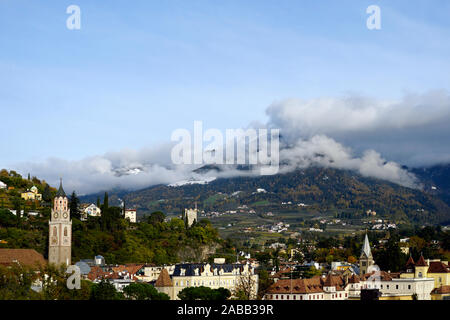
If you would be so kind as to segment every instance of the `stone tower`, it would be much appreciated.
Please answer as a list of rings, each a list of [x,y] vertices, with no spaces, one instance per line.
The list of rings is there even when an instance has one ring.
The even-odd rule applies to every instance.
[[[366,233],[364,242],[360,258],[359,260],[360,274],[361,275],[368,273],[369,266],[370,267],[374,265],[373,255],[372,257],[372,255],[368,238],[367,233]]]
[[[183,218],[185,222],[188,227],[191,227],[193,223],[198,221],[198,217],[197,216],[198,212],[197,207],[197,202],[195,202],[195,208],[193,209],[185,209],[184,213]]]
[[[59,189],[54,199],[53,208],[51,214],[51,218],[49,222],[49,263],[56,265],[65,265],[69,266],[71,263],[71,246],[72,226],[72,222],[70,219],[70,210],[68,204],[68,199],[63,189],[61,179]]]

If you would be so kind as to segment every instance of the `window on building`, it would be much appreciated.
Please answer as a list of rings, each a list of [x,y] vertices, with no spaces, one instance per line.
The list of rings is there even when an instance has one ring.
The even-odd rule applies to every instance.
[[[397,291],[399,288],[399,286],[397,284],[396,287]]]
[[[412,289],[411,288],[411,285],[408,285],[408,290]]]

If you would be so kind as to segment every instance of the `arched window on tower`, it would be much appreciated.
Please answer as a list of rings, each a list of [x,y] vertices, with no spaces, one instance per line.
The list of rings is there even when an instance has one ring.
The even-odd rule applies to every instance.
[[[56,236],[57,236],[57,230],[56,226],[54,226],[53,231],[53,235]]]
[[[65,227],[64,230],[64,236],[66,236],[67,238],[68,234],[67,227]]]

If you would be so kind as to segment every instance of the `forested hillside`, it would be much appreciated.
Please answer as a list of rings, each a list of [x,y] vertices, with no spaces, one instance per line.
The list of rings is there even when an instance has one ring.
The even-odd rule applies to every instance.
[[[414,222],[442,223],[450,220],[450,207],[437,196],[423,191],[404,187],[381,180],[363,177],[353,172],[340,170],[319,168],[310,168],[285,174],[271,176],[243,177],[223,179],[218,179],[207,184],[193,184],[176,187],[160,185],[133,192],[122,192],[114,195],[124,199],[129,206],[137,207],[141,212],[150,212],[158,209],[166,212],[181,213],[185,207],[192,207],[196,201],[200,209],[211,211],[230,210],[242,205],[252,206],[257,211],[276,211],[280,209],[282,202],[293,202],[291,210],[305,210],[296,204],[302,203],[307,204],[309,210],[334,210],[338,213],[343,210],[348,210],[361,213],[368,209],[376,211],[379,215],[393,217],[397,219],[407,219]],[[94,201],[96,194],[84,199]],[[256,189],[263,189],[267,191],[258,193]]]

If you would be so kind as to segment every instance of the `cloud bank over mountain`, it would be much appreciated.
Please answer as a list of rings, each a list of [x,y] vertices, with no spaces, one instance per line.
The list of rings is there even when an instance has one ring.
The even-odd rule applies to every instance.
[[[441,90],[420,94],[407,94],[399,101],[387,101],[354,95],[342,97],[324,97],[308,100],[290,99],[273,103],[267,108],[268,122],[263,125],[250,124],[253,128],[279,128],[282,136],[280,144],[280,172],[286,172],[315,165],[332,168],[353,170],[364,176],[387,180],[408,187],[421,188],[415,176],[400,165],[417,166],[431,165],[450,161],[450,146],[448,142],[450,135],[450,97],[446,91]],[[43,162],[18,164],[15,169],[25,174],[29,172],[55,184],[62,175],[68,191],[75,190],[82,195],[112,188],[137,189],[160,183],[168,184],[190,179],[205,179],[205,174],[192,172],[199,165],[173,165],[170,156],[174,143],[163,143],[156,147],[139,150],[125,150],[94,156],[76,161],[50,158]],[[254,171],[240,171],[228,166],[222,171],[213,173],[219,177],[258,174]]]
[[[336,98],[324,97],[308,100],[290,99],[274,103],[268,107],[266,112],[269,117],[269,126],[276,128],[282,128],[283,137],[287,142],[294,143],[299,139],[309,139],[316,135],[325,135],[351,148],[357,153],[362,153],[368,149],[373,149],[391,160],[410,166],[421,166],[450,161],[450,96],[446,90],[437,90],[421,94],[406,94],[401,101],[386,101],[354,95]]]

